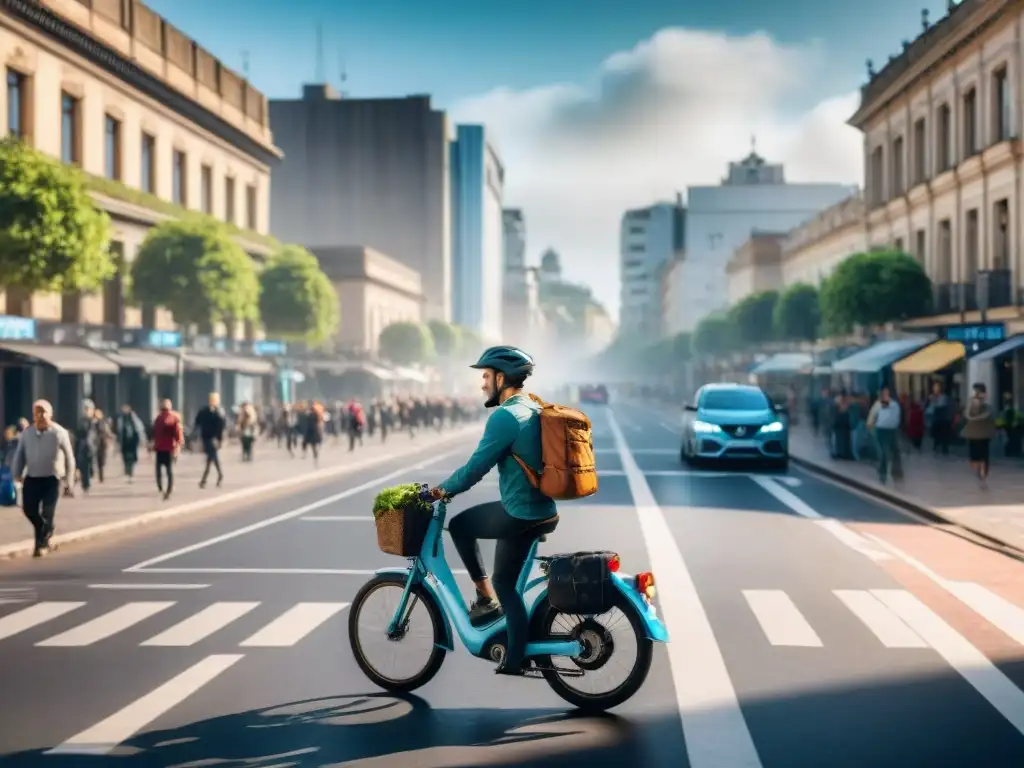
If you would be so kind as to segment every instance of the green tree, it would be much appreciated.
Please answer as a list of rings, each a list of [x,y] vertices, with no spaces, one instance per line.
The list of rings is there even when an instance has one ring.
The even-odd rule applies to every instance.
[[[163,306],[171,311],[178,324],[206,326],[218,321],[258,319],[260,288],[255,268],[250,257],[224,230],[213,222],[194,220],[169,220],[151,230],[141,246],[132,265],[130,277],[132,299],[137,302]]]
[[[382,357],[397,365],[408,365],[425,362],[432,358],[434,353],[433,339],[428,328],[420,323],[399,322],[386,326],[381,332],[379,339],[380,352]]]
[[[51,291],[58,292],[93,291],[116,274],[117,267],[108,250],[110,229],[108,216],[96,207],[86,191],[81,173],[74,168],[62,164],[12,138],[0,140],[0,284],[30,291]]]
[[[778,338],[790,341],[817,341],[821,320],[818,289],[811,285],[803,283],[798,283],[790,286],[781,296],[775,306],[773,322],[775,333]]]
[[[329,279],[321,270],[317,258],[300,246],[288,245],[274,255],[259,275],[259,312],[264,327],[268,333],[285,338],[304,340],[311,344],[321,344],[336,333],[340,321],[338,297]]]
[[[779,296],[777,291],[764,291],[747,296],[729,310],[729,315],[734,331],[736,341],[743,345],[758,345],[774,339],[773,316]]]
[[[674,361],[678,364],[682,364],[688,361],[692,357],[693,349],[693,334],[686,332],[680,332],[671,338],[671,354]]]
[[[705,317],[697,326],[692,337],[692,346],[693,352],[699,355],[714,356],[732,351],[736,348],[737,335],[730,314],[725,312],[718,312]]]
[[[428,325],[436,352],[439,357],[446,359],[451,359],[460,353],[462,341],[462,329],[458,326],[439,320],[430,320]]]
[[[841,262],[823,285],[820,296],[821,315],[827,330],[837,333],[848,333],[856,326],[874,326],[929,314],[932,306],[932,285],[921,264],[911,256],[897,251],[873,251],[853,255]]]

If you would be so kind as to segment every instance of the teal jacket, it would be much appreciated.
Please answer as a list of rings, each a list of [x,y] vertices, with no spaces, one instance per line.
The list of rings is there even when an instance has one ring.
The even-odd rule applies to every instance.
[[[463,493],[475,485],[497,464],[501,502],[508,514],[517,518],[531,520],[543,520],[556,515],[555,502],[534,488],[512,454],[519,456],[528,466],[538,471],[542,469],[542,452],[540,428],[540,406],[524,395],[514,395],[497,407],[487,420],[484,433],[475,451],[465,465],[453,473],[440,487],[453,496]]]

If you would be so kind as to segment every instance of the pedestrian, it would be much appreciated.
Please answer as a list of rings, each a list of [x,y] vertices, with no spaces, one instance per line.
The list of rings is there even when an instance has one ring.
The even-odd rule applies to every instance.
[[[932,390],[925,413],[926,422],[930,430],[934,452],[948,455],[953,433],[953,410],[949,396],[943,392],[942,383],[933,381]]]
[[[205,488],[211,467],[216,468],[218,474],[217,487],[221,486],[223,479],[223,473],[219,458],[219,450],[222,444],[227,422],[223,411],[220,406],[220,393],[214,392],[208,396],[208,406],[200,411],[196,416],[193,432],[198,435],[202,442],[206,461],[204,471],[199,484],[199,488]]]
[[[905,430],[907,437],[914,449],[920,454],[922,448],[925,431],[925,412],[920,402],[915,398],[910,398],[907,410],[907,414]]]
[[[74,478],[76,468],[75,453],[67,430],[52,420],[53,406],[46,400],[38,400],[33,405],[34,423],[26,429],[19,442],[13,461],[12,474],[15,479],[22,479],[23,513],[32,525],[35,533],[34,557],[42,557],[50,551],[55,528],[55,511],[60,495],[60,487],[62,480],[66,491],[70,495],[70,484]]]
[[[89,398],[82,400],[81,413],[74,432],[75,444],[75,456],[82,489],[86,494],[90,490],[99,441],[99,433],[96,427],[95,412],[95,403]]]
[[[98,482],[102,484],[104,482],[105,472],[109,447],[112,436],[110,426],[102,410],[97,408],[94,413],[94,427],[96,431],[96,445],[95,464]]]
[[[324,439],[326,416],[324,406],[319,402],[310,401],[308,409],[303,440],[303,454],[307,448],[312,452],[314,466],[318,466],[319,451]]]
[[[357,440],[361,448],[362,445],[362,436],[365,425],[365,415],[362,406],[357,400],[351,398],[344,412],[345,421],[347,428],[349,440],[349,448],[350,452],[354,450]]]
[[[258,424],[258,420],[255,408],[250,402],[246,401],[242,405],[239,411],[236,426],[239,435],[242,452],[242,462],[249,462],[253,461],[253,447],[256,437]]]
[[[982,489],[987,489],[987,481],[990,465],[990,443],[996,432],[994,413],[987,399],[987,390],[985,384],[978,382],[973,385],[973,395],[965,410],[965,424],[962,434],[968,445],[970,467],[975,471]]]
[[[155,465],[158,492],[163,493],[163,500],[169,499],[173,490],[173,466],[184,442],[182,421],[179,415],[174,411],[171,400],[165,398],[161,403],[160,412],[154,420],[152,430],[153,435],[152,446],[156,456]],[[163,484],[163,475],[166,471],[167,484],[165,490]]]
[[[120,413],[115,422],[115,437],[121,453],[124,471],[129,483],[133,482],[134,469],[139,460],[139,451],[145,432],[145,428],[141,418],[137,415],[129,404],[124,404]]]
[[[870,409],[867,420],[867,428],[874,432],[875,440],[879,450],[878,465],[879,482],[885,484],[891,471],[892,480],[901,480],[903,476],[899,440],[899,435],[901,424],[901,410],[899,404],[892,399],[890,388],[882,387],[877,400]]]

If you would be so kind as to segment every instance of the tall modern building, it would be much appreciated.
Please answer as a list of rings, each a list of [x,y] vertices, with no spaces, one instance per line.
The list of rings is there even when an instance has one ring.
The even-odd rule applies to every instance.
[[[525,295],[527,288],[526,241],[526,225],[523,213],[520,209],[504,209],[503,214],[503,250],[504,272],[504,292],[506,299]]]
[[[646,337],[660,337],[662,329],[662,275],[684,246],[686,214],[681,195],[677,195],[676,203],[661,203],[645,208],[628,211],[623,215],[620,234],[620,334],[642,334]]]
[[[504,239],[502,206],[504,171],[499,156],[488,140],[483,125],[459,125],[450,148],[452,235],[452,265],[451,276],[452,318],[455,323],[478,332],[483,338],[496,340],[501,338],[504,271]]]
[[[856,192],[854,185],[786,183],[783,165],[768,163],[754,151],[741,161],[730,163],[727,176],[720,185],[688,188],[684,254],[683,260],[671,270],[672,285],[665,291],[672,297],[671,306],[665,308],[665,328],[668,333],[693,330],[703,317],[728,306],[728,285],[726,266],[736,250],[748,240],[754,231],[785,232]]]
[[[344,99],[330,85],[304,85],[302,99],[270,101],[269,112],[273,133],[286,158],[275,171],[271,195],[271,229],[278,238],[316,249],[361,245],[385,254],[418,271],[422,277],[427,319],[451,319],[451,282],[450,201],[447,116],[432,106],[429,96],[416,95],[403,98]]]

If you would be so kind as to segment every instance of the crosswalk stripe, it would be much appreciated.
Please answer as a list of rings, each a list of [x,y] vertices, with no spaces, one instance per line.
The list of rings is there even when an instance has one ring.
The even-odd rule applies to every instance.
[[[834,590],[834,593],[855,616],[860,619],[886,648],[929,648],[928,644],[916,633],[894,612],[870,592],[862,590]]]
[[[157,688],[105,719],[69,739],[46,753],[57,755],[79,754],[98,755],[108,754],[140,730],[177,705],[243,658],[242,654],[209,656]]]
[[[788,595],[783,590],[744,590],[743,595],[770,643],[774,646],[799,647],[823,647],[823,642]]]
[[[42,647],[78,647],[87,646],[116,634],[174,605],[174,602],[131,602],[92,620],[36,644]]]
[[[241,647],[289,647],[294,645],[326,621],[349,605],[349,603],[323,603],[308,602],[297,604],[273,621],[241,643]]]
[[[258,607],[260,602],[216,602],[157,635],[141,643],[142,646],[175,647],[185,647],[193,645],[209,636]]]
[[[85,605],[85,602],[40,602],[13,613],[0,618],[0,640],[8,638],[66,614]]]

